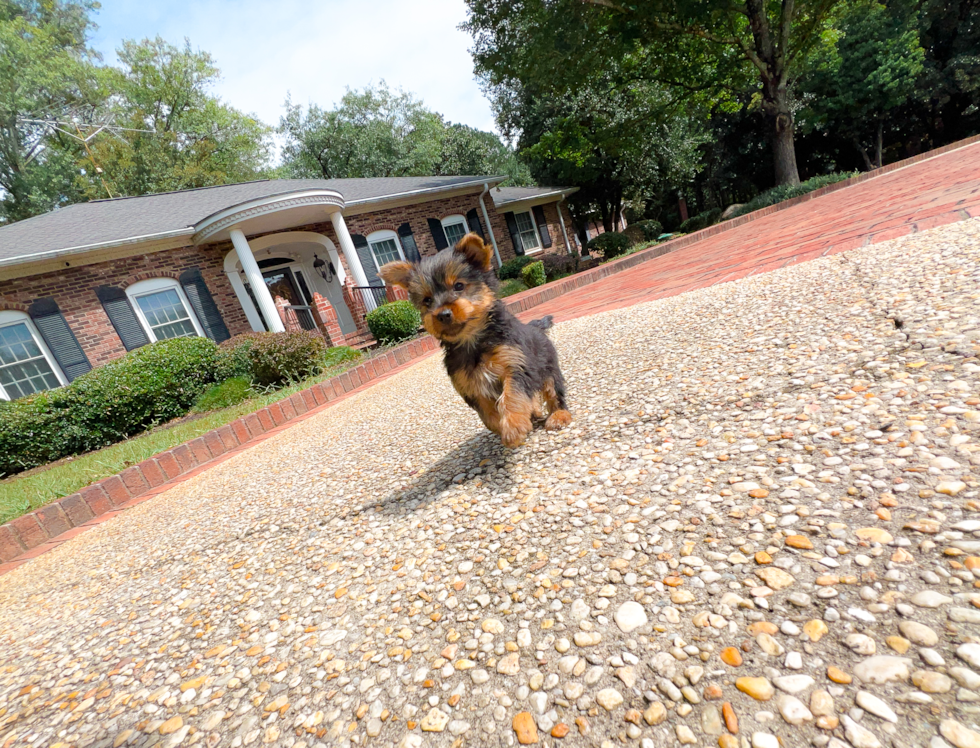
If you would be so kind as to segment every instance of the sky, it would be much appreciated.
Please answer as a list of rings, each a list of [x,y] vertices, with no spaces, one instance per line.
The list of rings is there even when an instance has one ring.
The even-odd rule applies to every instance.
[[[160,36],[178,46],[187,37],[194,48],[211,52],[223,75],[214,92],[229,104],[272,125],[277,125],[288,93],[294,102],[328,107],[339,100],[347,87],[360,88],[384,80],[393,88],[401,88],[420,97],[428,107],[451,120],[485,130],[496,130],[491,111],[474,77],[469,35],[457,28],[467,18],[463,0],[320,0],[316,2],[297,0],[193,0],[101,0],[101,7],[94,19],[99,26],[90,41],[109,64],[117,63],[115,52],[122,40]]]

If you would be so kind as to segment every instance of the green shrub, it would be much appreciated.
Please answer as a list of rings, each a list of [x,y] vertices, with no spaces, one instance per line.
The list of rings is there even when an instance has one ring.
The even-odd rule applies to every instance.
[[[621,232],[605,232],[590,240],[587,246],[590,252],[601,252],[604,258],[608,260],[616,257],[624,253],[630,248],[632,244],[629,238]]]
[[[710,226],[717,222],[722,213],[721,208],[711,208],[696,215],[689,218],[680,224],[678,231],[684,233],[692,233],[701,230]]]
[[[417,333],[421,324],[420,314],[410,302],[402,300],[386,304],[369,312],[366,318],[368,326],[375,339],[384,344],[393,344],[412,337]]]
[[[252,364],[249,352],[252,343],[251,334],[244,334],[231,338],[220,345],[217,354],[215,380],[219,382],[238,377],[252,378]]]
[[[232,406],[248,399],[255,394],[251,387],[251,377],[233,377],[213,385],[198,397],[192,408],[192,412],[203,413]]]
[[[633,228],[641,234],[643,241],[656,241],[663,232],[663,227],[659,221],[652,219],[647,219],[631,224],[629,228]]]
[[[532,257],[525,255],[519,255],[503,263],[502,263],[496,274],[500,280],[514,279],[519,278],[523,268],[534,261]]]
[[[543,262],[538,261],[527,265],[521,270],[521,279],[528,288],[533,288],[541,285],[546,282],[546,275]]]
[[[323,359],[324,368],[330,368],[341,364],[348,361],[352,361],[361,357],[361,353],[353,348],[346,346],[337,346],[326,349]]]
[[[578,259],[577,253],[574,255],[562,252],[563,253],[547,254],[540,259],[544,266],[545,273],[548,283],[558,278],[575,273],[577,269]]]
[[[497,294],[498,298],[502,298],[516,294],[528,290],[528,287],[519,279],[513,278],[515,279],[509,279],[500,284]]]
[[[323,357],[326,347],[323,337],[316,331],[295,331],[250,333],[234,337],[221,345],[229,362],[239,362],[244,356],[248,361],[249,374],[255,384],[264,387],[281,385],[302,380],[321,371]],[[229,363],[228,370],[234,368]],[[243,375],[239,370],[236,375]]]
[[[845,172],[816,176],[798,185],[784,185],[775,187],[760,194],[733,212],[732,218],[752,212],[789,199],[803,195],[825,186],[839,182],[857,175],[859,172]]]
[[[41,393],[11,402],[0,400],[0,477],[4,477],[35,467],[49,463],[75,452],[84,440],[73,422],[67,416],[65,408],[65,389]]]
[[[67,388],[65,401],[70,418],[84,436],[85,443],[78,446],[79,451],[88,451],[114,443],[157,424],[184,415],[198,397],[215,379],[217,346],[210,339],[194,337],[170,339],[147,345],[78,378]]]

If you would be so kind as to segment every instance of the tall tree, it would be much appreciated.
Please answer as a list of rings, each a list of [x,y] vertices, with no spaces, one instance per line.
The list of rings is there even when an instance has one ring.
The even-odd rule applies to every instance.
[[[1,0],[0,5],[0,223],[21,220],[77,199],[73,182],[78,143],[46,123],[53,121],[67,122],[75,118],[88,116],[105,96],[95,55],[86,45],[86,37],[91,26],[90,13],[98,5],[88,1],[58,0],[35,2],[28,0]]]
[[[814,54],[811,73],[802,81],[803,97],[809,104],[806,116],[811,126],[821,129],[831,129],[850,140],[861,155],[867,170],[882,166],[885,128],[901,129],[902,122],[896,122],[895,111],[917,95],[917,82],[924,69],[925,52],[920,46],[914,13],[895,2],[890,8],[875,0],[856,0],[843,6],[833,32],[827,35],[829,43]]]
[[[444,130],[440,160],[437,166],[437,173],[443,175],[508,175],[508,186],[525,186],[534,184],[529,167],[519,159],[514,149],[505,143],[496,134],[461,124],[450,124]]]
[[[532,0],[466,0],[471,14],[465,26],[475,37],[474,56],[478,70],[492,92],[520,83],[537,83],[555,95],[565,95],[592,71],[615,66],[624,57],[633,56],[637,63],[631,73],[638,78],[665,83],[687,92],[705,94],[739,91],[754,78],[773,154],[777,184],[799,183],[794,144],[794,103],[792,88],[798,67],[814,44],[837,0],[815,0],[798,5],[792,0],[651,0],[641,3],[612,0],[558,0],[547,4]]]
[[[114,93],[108,104],[108,115],[120,129],[112,136],[99,137],[80,161],[85,170],[80,182],[88,198],[106,197],[105,186],[95,169],[101,168],[105,183],[114,195],[135,195],[245,181],[266,176],[271,156],[271,128],[224,103],[210,91],[220,74],[209,53],[193,50],[187,40],[181,48],[158,38],[151,40],[125,41],[118,53],[122,68],[112,71],[111,87]]]

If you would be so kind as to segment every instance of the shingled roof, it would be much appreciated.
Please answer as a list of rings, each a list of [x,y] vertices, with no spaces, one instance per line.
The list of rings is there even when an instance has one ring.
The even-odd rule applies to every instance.
[[[474,176],[439,176],[324,180],[312,179],[266,180],[75,204],[29,219],[0,227],[0,264],[19,264],[49,253],[83,251],[100,246],[158,237],[191,235],[195,225],[219,211],[253,200],[313,189],[331,189],[340,193],[348,206],[384,200],[419,192],[437,192],[484,183],[497,184],[506,177]],[[515,190],[530,191],[543,195],[556,192],[556,187],[506,188],[490,191],[497,205]]]

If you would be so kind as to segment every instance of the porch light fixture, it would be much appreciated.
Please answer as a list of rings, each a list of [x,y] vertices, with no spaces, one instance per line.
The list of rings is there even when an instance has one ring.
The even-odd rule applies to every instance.
[[[335,272],[332,262],[328,263],[314,254],[315,262],[314,260],[313,267],[324,280],[325,282],[330,283],[333,279]]]

